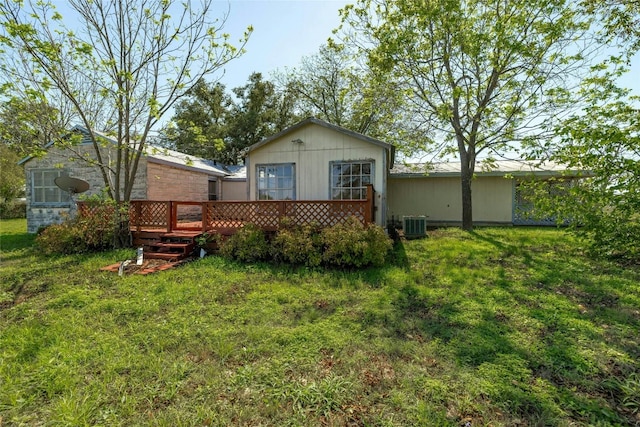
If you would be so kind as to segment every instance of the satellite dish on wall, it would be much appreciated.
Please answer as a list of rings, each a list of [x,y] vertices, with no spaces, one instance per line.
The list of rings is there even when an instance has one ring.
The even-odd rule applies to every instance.
[[[81,179],[67,176],[60,176],[54,179],[54,183],[62,190],[71,193],[71,195],[86,192],[90,187],[88,182]]]

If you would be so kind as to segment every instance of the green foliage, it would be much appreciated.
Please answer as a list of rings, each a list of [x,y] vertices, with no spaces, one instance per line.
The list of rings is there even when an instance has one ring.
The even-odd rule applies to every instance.
[[[297,225],[293,224],[287,217],[281,220],[280,228],[271,242],[271,251],[273,259],[278,262],[282,262],[297,265],[304,265],[310,267],[315,267],[320,265],[322,261],[322,253],[323,247],[319,227],[313,224]]]
[[[284,129],[297,121],[298,117],[294,114],[291,102],[291,94],[286,92],[279,93],[272,82],[263,79],[261,73],[254,73],[249,76],[247,84],[242,87],[234,88],[233,92],[238,101],[231,109],[229,120],[229,135],[228,150],[234,157],[229,158],[229,163],[240,163],[243,157],[244,149]]]
[[[196,84],[175,107],[175,113],[170,124],[164,128],[165,138],[178,150],[185,153],[214,160],[222,160],[225,147],[224,141],[227,133],[227,117],[229,108],[233,101],[225,92],[225,86],[219,83],[211,84],[201,79]]]
[[[350,217],[345,221],[323,230],[321,234],[324,248],[322,256],[323,262],[329,265],[341,267],[361,267],[370,265],[379,266],[384,264],[386,257],[392,246],[392,242],[381,227],[371,223],[365,227],[356,217]]]
[[[292,95],[285,91],[278,91],[273,83],[264,79],[260,73],[252,73],[246,85],[232,89],[233,97],[225,92],[225,87],[219,83],[209,84],[202,79],[188,92],[186,97],[176,106],[176,113],[164,131],[167,142],[182,152],[220,161],[229,164],[237,164],[242,161],[244,149],[268,136],[282,130],[296,121],[297,117],[293,112]]]
[[[264,232],[261,228],[253,224],[246,224],[233,235],[227,239],[222,241],[220,245],[220,254],[226,257],[236,259],[245,262],[252,262],[266,259],[269,254],[269,245]]]
[[[36,239],[37,246],[46,254],[68,254],[94,252],[121,247],[128,241],[127,237],[122,235],[126,227],[128,236],[128,223],[122,221],[128,213],[126,208],[118,209],[115,202],[109,201],[94,202],[91,205],[91,209],[89,213],[77,216],[73,219],[69,219],[60,224],[52,224],[40,232]]]
[[[590,24],[588,19],[578,15],[573,4],[564,0],[537,0],[525,2],[494,0],[438,0],[434,1],[406,0],[379,3],[373,0],[362,0],[341,10],[344,43],[360,46],[358,54],[365,58],[377,77],[381,76],[406,100],[400,115],[421,138],[403,138],[408,142],[397,147],[407,154],[425,153],[445,157],[457,154],[461,167],[462,225],[465,230],[473,227],[471,185],[477,158],[482,154],[499,156],[519,148],[514,143],[522,138],[543,133],[545,121],[554,119],[558,113],[576,107],[571,91],[572,79],[579,79],[588,69],[588,60],[579,53],[586,48],[581,43],[590,43],[583,37]]]
[[[0,105],[0,141],[20,157],[25,157],[29,155],[39,155],[43,153],[45,145],[55,140],[65,132],[65,119],[59,110],[48,104],[47,100],[40,97],[14,97]]]
[[[26,218],[26,201],[6,201],[4,202],[0,202],[0,219],[9,219]]]
[[[338,47],[334,44],[330,46],[322,45],[314,55],[302,58],[299,67],[279,76],[278,80],[292,96],[296,111],[303,117],[315,117],[328,122],[393,144],[404,141],[402,134],[407,131],[400,116],[399,108],[403,94],[390,79],[375,75],[374,71],[360,63],[352,57],[354,49],[344,46]]]
[[[19,156],[8,147],[3,144],[0,144],[0,203],[12,202],[15,198],[23,196],[24,194],[25,179],[23,167],[18,165]]]
[[[88,251],[80,227],[72,221],[66,221],[60,224],[52,224],[40,231],[36,239],[36,243],[38,247],[43,253],[48,255],[55,254],[65,254],[82,253]]]
[[[274,262],[316,267],[322,264],[332,267],[360,268],[370,266],[384,266],[393,243],[381,227],[371,224],[365,227],[356,217],[351,217],[344,221],[323,229],[315,224],[296,225],[288,217],[282,220],[280,228],[269,241],[261,229],[253,224],[247,224],[234,235],[220,243],[220,252],[223,256],[247,262],[264,260],[270,257]]]
[[[208,249],[216,249],[219,247],[221,240],[221,236],[218,234],[205,233],[200,236],[196,237],[195,241],[199,248]]]
[[[573,230],[579,235],[583,236],[596,254],[617,258],[624,262],[640,263],[640,229],[638,213],[640,209],[640,163],[637,156],[640,151],[640,123],[637,119],[640,114],[637,104],[640,98],[627,96],[627,92],[617,88],[612,84],[605,88],[600,81],[597,85],[586,85],[581,89],[589,104],[584,113],[570,117],[555,130],[559,136],[556,140],[533,147],[533,155],[540,153],[551,153],[550,160],[566,165],[568,169],[582,171],[583,177],[565,192],[553,193],[538,192],[537,206],[540,214],[562,218],[571,218]],[[609,75],[603,77],[604,82],[616,76]]]
[[[582,0],[580,3],[587,13],[594,15],[602,23],[604,40],[611,44],[618,44],[622,42],[629,49],[627,53],[631,56],[640,49],[640,25],[637,19],[638,11],[638,4],[633,0]]]

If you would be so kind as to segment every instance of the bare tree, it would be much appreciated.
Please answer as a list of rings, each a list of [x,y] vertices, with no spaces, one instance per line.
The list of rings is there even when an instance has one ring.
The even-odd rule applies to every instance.
[[[215,1],[167,0],[69,0],[64,18],[51,1],[28,1],[21,2],[0,2],[2,56],[0,66],[8,78],[2,89],[35,97],[64,99],[72,106],[73,116],[87,130],[94,149],[92,153],[81,157],[99,168],[110,197],[119,202],[130,199],[140,158],[145,151],[152,131],[166,112],[202,77],[220,73],[226,63],[241,55],[252,28],[248,28],[238,41],[240,47],[232,46],[229,35],[222,32],[229,10],[224,10],[219,18],[213,17]],[[115,146],[105,147],[100,137],[104,132],[116,141]],[[105,155],[107,149],[116,155]]]

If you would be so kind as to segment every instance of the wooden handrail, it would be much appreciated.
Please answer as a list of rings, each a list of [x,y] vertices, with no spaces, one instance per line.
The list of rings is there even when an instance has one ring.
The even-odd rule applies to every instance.
[[[342,221],[351,216],[356,216],[364,225],[375,221],[375,193],[371,184],[367,188],[367,198],[363,200],[291,200],[269,201],[161,201],[135,200],[129,202],[130,227],[138,232],[144,229],[164,229],[168,232],[180,230],[195,230],[205,232],[214,230],[218,227],[225,228],[240,228],[244,223],[252,222],[266,230],[277,230],[283,217],[290,217],[296,224],[316,223],[322,226],[328,226]],[[190,214],[198,211],[201,218],[185,225],[179,217],[179,206],[196,206],[200,207]],[[79,202],[79,213],[84,216],[91,213],[90,203]]]

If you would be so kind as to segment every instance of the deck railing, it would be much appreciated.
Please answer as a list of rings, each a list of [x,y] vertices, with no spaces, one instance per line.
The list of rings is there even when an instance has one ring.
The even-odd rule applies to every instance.
[[[374,194],[372,186],[368,186],[367,200],[324,200],[250,201],[207,201],[203,202],[185,201],[158,201],[136,200],[129,202],[129,218],[132,231],[154,230],[170,232],[175,231],[189,231],[218,232],[228,234],[248,223],[252,223],[268,231],[274,231],[278,229],[282,218],[287,217],[292,223],[301,225],[315,223],[323,227],[331,226],[353,216],[357,217],[364,225],[374,221]],[[91,208],[89,203],[78,202],[80,215],[90,214]]]

